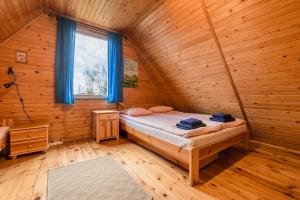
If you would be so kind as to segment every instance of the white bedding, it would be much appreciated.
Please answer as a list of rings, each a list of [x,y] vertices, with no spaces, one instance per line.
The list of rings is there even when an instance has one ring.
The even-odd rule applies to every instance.
[[[230,128],[223,129],[223,130],[212,133],[197,136],[189,138],[182,137],[180,134],[184,134],[186,130],[183,130],[176,128],[176,123],[183,119],[191,118],[191,117],[195,118],[200,119],[199,116],[201,116],[201,120],[208,125],[209,124],[214,123],[221,124],[218,122],[213,122],[209,120],[209,115],[196,114],[192,113],[184,113],[176,111],[171,111],[173,112],[155,114],[151,115],[153,117],[148,116],[138,117],[129,117],[131,116],[121,114],[121,123],[125,123],[132,127],[145,133],[158,138],[175,145],[179,147],[188,148],[200,146],[204,146],[227,138],[242,134],[246,131],[246,126],[242,125]],[[170,126],[175,128],[178,132],[176,135],[167,131],[166,126]],[[149,124],[149,120],[151,123]]]
[[[122,117],[132,121],[138,123],[157,129],[179,136],[184,137],[192,137],[200,135],[208,134],[220,131],[224,129],[238,126],[244,124],[244,120],[237,119],[233,122],[225,123],[212,121],[208,118],[212,117],[209,115],[190,113],[186,113],[177,111],[170,111],[172,112],[160,113],[154,113],[150,115],[144,116],[134,117],[127,115],[122,115]],[[198,119],[203,121],[202,122],[206,124],[206,127],[202,127],[190,130],[185,130],[177,128],[176,124],[182,120],[192,118]]]

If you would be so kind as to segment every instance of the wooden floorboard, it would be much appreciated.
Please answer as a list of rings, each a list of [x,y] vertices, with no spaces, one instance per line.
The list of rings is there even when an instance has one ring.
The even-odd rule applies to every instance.
[[[47,170],[61,167],[107,155],[112,156],[144,189],[156,199],[251,199],[268,199],[272,200],[281,199],[300,199],[300,155],[266,148],[259,146],[245,154],[242,148],[237,147],[233,147],[221,153],[220,158],[200,171],[201,183],[193,187],[189,186],[187,178],[187,171],[142,147],[122,138],[119,142],[113,141],[108,141],[98,144],[91,140],[72,141],[58,146],[54,146],[45,154],[40,153],[22,156],[15,160],[10,160],[0,159],[0,199],[15,200],[23,199],[28,200],[46,199],[47,187]]]

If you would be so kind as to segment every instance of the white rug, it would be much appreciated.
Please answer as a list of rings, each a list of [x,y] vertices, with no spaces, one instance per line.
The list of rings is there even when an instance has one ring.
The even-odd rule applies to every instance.
[[[147,200],[152,199],[129,175],[112,157],[106,156],[108,157],[103,157],[92,160],[76,163],[68,166],[51,170],[48,171],[48,200]]]

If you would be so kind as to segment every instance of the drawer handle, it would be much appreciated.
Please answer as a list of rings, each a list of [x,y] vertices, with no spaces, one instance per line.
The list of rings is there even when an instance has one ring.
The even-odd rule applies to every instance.
[[[29,149],[33,146],[30,145],[28,145],[28,149]]]

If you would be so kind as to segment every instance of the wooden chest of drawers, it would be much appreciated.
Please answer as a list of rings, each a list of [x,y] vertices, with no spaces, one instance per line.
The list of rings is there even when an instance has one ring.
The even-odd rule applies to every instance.
[[[10,157],[15,158],[19,155],[29,153],[40,151],[45,151],[49,148],[48,141],[48,124],[31,124],[29,125],[22,126],[11,128],[10,131]]]
[[[100,111],[93,111],[93,138],[95,138],[96,142],[100,142],[101,140],[115,138],[115,139],[119,139],[119,113],[118,111],[108,110],[102,110]]]

